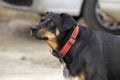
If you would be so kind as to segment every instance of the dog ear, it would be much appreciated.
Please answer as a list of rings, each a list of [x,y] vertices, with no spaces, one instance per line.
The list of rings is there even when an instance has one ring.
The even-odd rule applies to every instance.
[[[61,30],[59,31],[64,31],[69,29],[75,26],[76,24],[76,22],[73,17],[65,13],[61,13],[63,14],[60,14],[61,18],[61,25],[59,29]]]

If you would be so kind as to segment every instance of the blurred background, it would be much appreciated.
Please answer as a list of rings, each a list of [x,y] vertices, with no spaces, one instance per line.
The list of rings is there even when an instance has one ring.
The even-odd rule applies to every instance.
[[[39,23],[40,17],[37,13],[26,11],[15,10],[1,6],[0,7],[0,80],[53,80],[59,78],[60,78],[61,80],[62,74],[60,68],[60,64],[59,64],[57,59],[51,55],[50,50],[45,42],[34,39],[32,37],[30,34],[30,28],[34,25]],[[61,77],[59,77],[60,75]]]
[[[59,66],[61,66],[59,62],[55,57],[51,55],[50,50],[50,49],[44,41],[40,41],[32,38],[30,34],[30,28],[34,25],[38,24],[40,19],[41,19],[41,15],[47,12],[63,13],[67,13],[73,16],[79,24],[86,26],[91,29],[103,31],[108,32],[114,34],[120,34],[120,15],[119,17],[120,9],[120,1],[118,0],[63,0],[65,1],[57,0],[0,0],[0,80],[57,80],[63,80],[62,71]]]

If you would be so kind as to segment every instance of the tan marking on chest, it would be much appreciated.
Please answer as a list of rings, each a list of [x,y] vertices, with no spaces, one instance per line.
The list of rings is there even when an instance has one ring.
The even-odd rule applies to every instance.
[[[72,77],[66,80],[85,80],[85,77],[83,73],[81,73],[81,74],[75,77]]]

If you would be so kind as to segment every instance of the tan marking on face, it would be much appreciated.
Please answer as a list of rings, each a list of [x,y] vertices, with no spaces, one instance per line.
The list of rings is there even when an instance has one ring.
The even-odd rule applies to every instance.
[[[56,49],[58,46],[56,39],[56,38],[55,34],[50,32],[45,29],[43,29],[39,30],[39,31],[41,35],[41,37],[47,37],[48,38],[47,42],[50,47],[51,48],[55,50],[56,50]]]
[[[57,37],[60,33],[58,29],[56,27],[56,35]]]
[[[40,29],[38,32],[38,34],[42,35],[40,36],[43,37],[46,32],[46,29]]]
[[[41,19],[44,19],[44,17],[41,17]]]
[[[49,19],[48,17],[48,21],[51,21],[50,17]]]

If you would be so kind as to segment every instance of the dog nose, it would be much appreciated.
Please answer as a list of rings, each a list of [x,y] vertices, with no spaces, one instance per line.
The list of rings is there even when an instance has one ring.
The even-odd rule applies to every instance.
[[[38,28],[35,26],[34,25],[31,29],[33,33],[34,32],[38,31]]]

